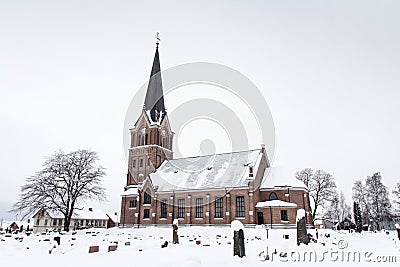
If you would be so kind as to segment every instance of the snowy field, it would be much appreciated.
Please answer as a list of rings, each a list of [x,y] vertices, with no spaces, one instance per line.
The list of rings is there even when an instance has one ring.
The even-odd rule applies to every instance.
[[[64,235],[53,234],[41,235],[12,235],[0,234],[0,266],[94,266],[114,266],[118,264],[125,264],[129,266],[189,266],[193,267],[202,266],[259,266],[278,265],[282,266],[292,264],[299,266],[354,266],[398,266],[400,259],[400,244],[395,231],[374,233],[368,232],[360,234],[327,230],[319,230],[319,238],[317,243],[297,246],[296,241],[296,230],[269,230],[267,240],[267,230],[262,228],[245,228],[244,232],[246,240],[246,258],[233,257],[233,246],[232,233],[229,227],[202,227],[180,227],[178,232],[180,243],[174,245],[170,242],[166,248],[160,248],[165,241],[172,241],[172,228],[157,228],[153,227],[137,229],[132,228],[118,229],[94,229],[77,231],[76,234],[68,233]],[[99,252],[88,254],[89,246],[99,246]],[[54,236],[61,236],[61,245],[55,247]],[[117,250],[108,252],[108,246],[118,243]],[[311,234],[315,235],[315,230],[308,230]],[[266,260],[268,248],[269,260]],[[283,239],[288,234],[290,239]],[[324,235],[329,234],[329,238]]]

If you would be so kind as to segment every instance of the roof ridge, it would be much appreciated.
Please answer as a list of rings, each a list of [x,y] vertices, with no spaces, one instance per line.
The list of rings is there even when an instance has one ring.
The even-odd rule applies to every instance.
[[[258,150],[262,150],[262,148],[257,148],[259,149],[242,150],[238,151],[227,152],[212,154],[202,155],[196,156],[184,157],[171,159],[167,160],[170,161],[182,159],[197,158],[202,157],[206,157],[215,155],[219,155],[230,154],[238,153],[249,152]]]

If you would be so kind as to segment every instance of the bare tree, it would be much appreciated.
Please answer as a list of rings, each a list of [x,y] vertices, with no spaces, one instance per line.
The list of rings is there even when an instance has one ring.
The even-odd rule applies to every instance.
[[[353,196],[353,201],[359,204],[361,212],[362,222],[363,224],[367,224],[371,221],[369,221],[370,217],[370,206],[368,205],[366,189],[361,180],[356,180],[358,181],[355,181],[352,189],[353,193],[352,198]]]
[[[309,191],[309,195],[311,196],[312,200],[313,207],[311,209],[313,221],[315,221],[317,213],[319,207],[323,207],[326,202],[331,201],[337,194],[336,189],[336,185],[332,175],[322,170],[317,170],[314,172],[309,168],[300,171],[295,174],[296,178],[301,181],[307,186]]]
[[[400,182],[398,182],[394,190],[392,191],[396,198],[394,201],[396,204],[400,206]]]
[[[352,218],[352,213],[351,206],[346,203],[345,197],[343,192],[341,190],[340,194],[339,209],[340,213],[339,220],[342,221],[347,218],[350,219]]]
[[[391,206],[390,201],[388,195],[388,189],[382,182],[382,178],[379,172],[372,175],[373,176],[368,176],[366,180],[365,190],[367,198],[367,202],[369,207],[371,218],[377,225],[378,230],[380,230],[382,221],[390,218],[391,214],[390,210]]]
[[[105,190],[101,185],[101,179],[105,174],[104,168],[96,164],[98,157],[97,153],[89,150],[78,150],[67,154],[61,151],[56,152],[46,160],[41,169],[32,176],[27,179],[25,184],[21,188],[20,200],[14,204],[12,211],[21,213],[25,217],[41,210],[45,210],[62,213],[64,217],[64,230],[69,231],[70,222],[75,210],[87,199],[105,200]]]
[[[340,222],[347,218],[351,219],[352,215],[351,214],[351,208],[346,202],[343,192],[340,192],[340,195],[336,193],[336,194],[333,195],[329,205],[325,210],[324,218],[328,218],[334,222]]]
[[[338,222],[339,220],[339,213],[340,215],[339,208],[339,201],[340,203],[339,195],[337,194],[334,196],[333,196],[330,202],[325,211],[324,216],[325,218],[330,220],[333,222]]]

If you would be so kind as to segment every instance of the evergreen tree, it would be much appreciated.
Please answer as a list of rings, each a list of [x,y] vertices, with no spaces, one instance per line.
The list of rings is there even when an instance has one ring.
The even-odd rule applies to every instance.
[[[354,216],[356,227],[356,232],[359,232],[359,234],[362,230],[362,221],[361,210],[359,204],[356,202],[354,202],[353,207]]]

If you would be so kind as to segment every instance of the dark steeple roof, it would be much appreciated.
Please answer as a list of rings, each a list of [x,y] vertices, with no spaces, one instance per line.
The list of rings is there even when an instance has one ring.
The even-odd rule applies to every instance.
[[[147,111],[150,116],[151,121],[155,123],[160,123],[165,115],[166,113],[163,96],[163,91],[161,73],[159,57],[158,44],[157,44],[156,50],[155,54],[152,68],[150,78],[148,85],[146,96],[144,104],[144,110]]]

